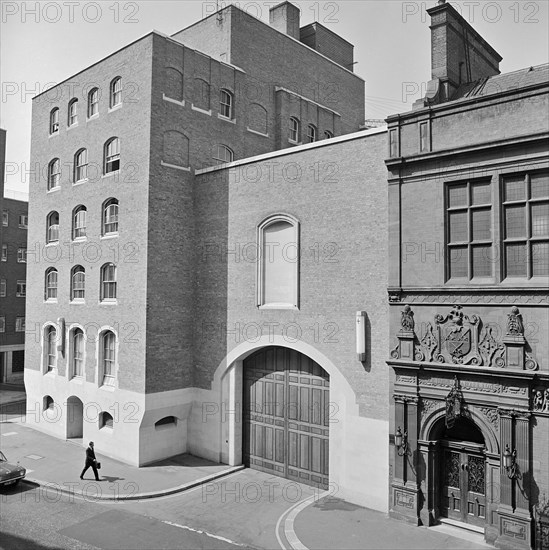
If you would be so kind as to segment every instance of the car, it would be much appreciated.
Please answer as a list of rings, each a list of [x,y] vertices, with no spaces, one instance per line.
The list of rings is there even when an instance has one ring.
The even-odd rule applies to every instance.
[[[20,480],[24,478],[26,474],[26,469],[19,464],[15,464],[8,462],[8,461],[4,454],[0,450],[0,486],[14,485],[18,484]]]

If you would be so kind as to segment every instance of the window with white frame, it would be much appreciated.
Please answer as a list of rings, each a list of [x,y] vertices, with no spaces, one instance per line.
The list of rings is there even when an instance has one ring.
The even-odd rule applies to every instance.
[[[112,331],[105,331],[101,337],[101,357],[102,379],[102,384],[108,386],[113,386],[115,382],[115,377],[116,373],[115,369],[116,351],[116,337]]]
[[[8,245],[6,244],[2,244],[1,255],[1,261],[6,262],[8,257]]]
[[[50,135],[55,134],[59,132],[59,108],[55,108],[51,110],[50,115],[50,124],[49,131]]]
[[[54,326],[50,325],[45,329],[45,368],[46,372],[52,372],[56,369],[57,365],[57,332]]]
[[[44,292],[45,300],[48,301],[48,300],[55,301],[57,300],[58,292],[58,271],[54,268],[47,268],[45,276],[45,287]]]
[[[317,129],[314,125],[310,124],[309,123],[307,130],[307,141],[310,143],[317,141]]]
[[[18,249],[17,258],[17,262],[20,263],[26,263],[27,261],[27,248],[25,247],[21,247],[19,248]]]
[[[233,119],[233,97],[232,93],[227,90],[223,89],[220,92],[220,114],[224,117],[229,119]]]
[[[26,281],[24,280],[17,280],[16,283],[16,296],[19,297],[26,297]]]
[[[261,224],[258,229],[258,236],[260,251],[258,277],[258,306],[284,308],[297,308],[299,299],[298,290],[299,268],[299,225],[295,219],[286,215],[278,215],[270,218]]]
[[[114,234],[118,232],[119,210],[119,205],[118,200],[114,198],[110,198],[104,203],[103,208],[103,216],[102,233],[103,235]]]
[[[122,92],[121,77],[117,77],[113,79],[110,85],[110,107],[112,108],[122,103]]]
[[[72,236],[73,240],[84,238],[86,237],[86,226],[87,210],[85,206],[79,204],[73,211],[73,217]]]
[[[2,213],[2,225],[4,226],[8,226],[9,222],[9,213],[7,210],[3,210]]]
[[[24,214],[20,214],[19,217],[19,228],[23,229],[27,229],[28,227],[28,215]]]
[[[74,98],[70,101],[70,102],[68,106],[68,114],[67,123],[69,127],[73,126],[73,125],[77,124],[78,120],[77,110],[78,108],[78,99]]]
[[[113,263],[109,263],[102,266],[101,271],[101,301],[113,301],[117,299],[116,267]]]
[[[15,331],[18,332],[25,332],[25,317],[16,317],[16,322]]]
[[[86,180],[88,176],[88,156],[87,149],[81,149],[74,155],[74,183]]]
[[[48,214],[47,219],[47,223],[46,244],[54,243],[59,241],[59,216],[58,212],[54,211]]]
[[[6,297],[6,291],[7,287],[6,284],[6,279],[1,279],[0,282],[0,297]]]
[[[214,148],[213,158],[217,161],[221,163],[228,163],[234,161],[234,152],[230,148],[225,145],[221,144],[217,144]]]
[[[71,346],[71,373],[72,377],[82,377],[84,370],[84,344],[85,340],[83,331],[79,328],[77,328],[72,331]]]
[[[106,174],[118,171],[120,168],[120,141],[116,136],[106,142],[104,149],[104,174]]]
[[[49,163],[48,168],[48,186],[47,184],[48,191],[59,187],[60,183],[60,177],[61,173],[60,166],[60,162],[58,158],[55,158]]]
[[[80,265],[76,265],[71,271],[71,301],[77,301],[85,299],[85,269]]]
[[[88,95],[88,118],[92,117],[99,114],[99,88],[93,88]]]
[[[299,141],[300,129],[300,125],[299,120],[295,117],[290,117],[289,122],[289,141],[296,143]]]

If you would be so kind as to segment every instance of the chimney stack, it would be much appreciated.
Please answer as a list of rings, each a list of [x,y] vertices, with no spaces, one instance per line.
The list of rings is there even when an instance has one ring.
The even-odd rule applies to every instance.
[[[300,12],[299,8],[289,2],[285,1],[269,9],[270,19],[270,25],[274,28],[288,35],[297,40],[300,40]]]

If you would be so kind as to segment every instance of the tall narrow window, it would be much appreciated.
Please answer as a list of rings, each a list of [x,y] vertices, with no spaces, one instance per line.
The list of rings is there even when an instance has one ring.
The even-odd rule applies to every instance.
[[[19,297],[26,297],[26,281],[24,280],[17,280],[16,285],[16,296]]]
[[[60,163],[58,158],[51,160],[48,166],[48,191],[59,187],[60,183]]]
[[[46,272],[45,281],[45,290],[44,292],[45,296],[45,300],[57,300],[58,294],[58,274],[57,270],[53,268],[49,268]]]
[[[103,235],[118,233],[119,209],[119,205],[117,199],[111,198],[104,203],[103,210]]]
[[[59,213],[54,211],[47,215],[47,226],[46,243],[53,243],[59,241]]]
[[[462,279],[489,278],[493,276],[494,255],[492,241],[492,209],[491,184],[487,181],[451,184],[447,188],[447,261],[448,279]]]
[[[214,147],[214,151],[213,158],[221,163],[226,163],[234,161],[234,154],[232,150],[228,147],[222,144],[219,144]]]
[[[419,124],[420,137],[419,135],[420,143],[420,152],[426,152],[430,150],[429,131],[428,122],[423,122]]]
[[[99,114],[99,92],[98,88],[93,88],[88,95],[88,118],[92,117]]]
[[[6,262],[8,258],[8,245],[6,244],[2,244],[1,255],[1,260],[2,262]]]
[[[79,265],[74,267],[71,271],[71,301],[83,301],[85,298],[85,269]]]
[[[15,331],[18,332],[25,332],[26,323],[25,322],[25,317],[16,317],[16,322]]]
[[[289,121],[289,141],[296,143],[299,141],[300,128],[300,124],[298,119],[294,117],[291,117]]]
[[[45,356],[46,370],[47,372],[51,372],[55,370],[57,365],[57,352],[56,348],[57,340],[57,333],[55,328],[51,325],[47,327],[45,334],[45,340],[46,358]]]
[[[117,77],[111,82],[110,87],[110,107],[112,108],[122,103],[122,94],[121,77]]]
[[[549,173],[542,172],[504,177],[503,182],[504,269],[506,278],[516,278],[549,277]]]
[[[73,219],[72,236],[73,240],[75,239],[84,238],[86,235],[86,224],[87,210],[85,206],[79,205],[74,209],[73,214]]]
[[[317,129],[314,125],[310,124],[308,125],[307,134],[307,139],[309,143],[311,143],[317,141]]]
[[[102,384],[109,386],[113,386],[115,381],[115,365],[116,339],[114,333],[110,331],[108,331],[102,334],[102,369],[103,373]]]
[[[50,135],[55,134],[59,132],[59,108],[55,108],[51,110],[50,115],[50,126],[49,131]]]
[[[259,305],[264,307],[287,308],[298,308],[299,245],[298,238],[298,222],[289,216],[281,215],[266,220],[259,228],[259,236],[260,256],[258,277]]]
[[[67,122],[69,127],[74,125],[77,124],[78,120],[77,112],[78,106],[78,100],[75,98],[70,101],[70,102],[68,106],[68,117]]]
[[[8,226],[9,224],[9,213],[7,210],[3,210],[2,213],[2,225],[4,226]]]
[[[75,328],[72,334],[72,377],[83,377],[84,350],[84,335],[82,330],[78,328]]]
[[[25,247],[20,247],[22,248],[18,248],[17,262],[20,263],[26,263],[27,261],[27,248]]]
[[[0,297],[6,297],[6,288],[7,290],[6,283],[6,279],[1,279],[0,282]]]
[[[398,139],[397,130],[392,128],[389,132],[389,153],[390,157],[397,157],[398,155]]]
[[[220,93],[220,114],[224,117],[231,119],[233,118],[233,95],[229,91],[222,89]]]
[[[117,296],[116,268],[114,264],[110,263],[104,265],[101,269],[101,301],[111,301],[116,300]]]
[[[106,174],[120,170],[120,140],[115,137],[106,142],[104,149],[104,174]]]
[[[19,217],[19,228],[26,229],[28,228],[28,215],[24,214],[20,214]]]
[[[88,155],[86,149],[81,149],[75,154],[74,161],[74,182],[78,182],[83,181],[87,179],[88,163]]]

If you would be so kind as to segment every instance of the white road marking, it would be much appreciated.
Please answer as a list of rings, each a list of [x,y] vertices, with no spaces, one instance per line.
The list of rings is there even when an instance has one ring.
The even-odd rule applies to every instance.
[[[163,523],[183,529],[194,532],[199,534],[203,534],[209,537],[238,546],[245,547],[248,545],[238,543],[222,536],[214,535],[202,530],[196,529],[165,520],[162,520],[162,524]]]
[[[8,436],[15,435],[18,433],[16,432],[9,432],[1,434],[3,436]]]

